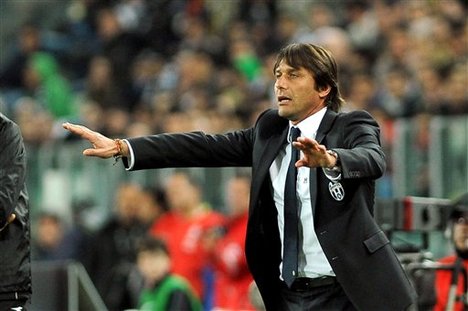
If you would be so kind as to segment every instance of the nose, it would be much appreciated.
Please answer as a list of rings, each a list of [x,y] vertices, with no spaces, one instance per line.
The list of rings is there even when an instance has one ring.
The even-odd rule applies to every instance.
[[[285,89],[286,87],[286,85],[284,81],[286,81],[283,78],[279,77],[277,79],[276,77],[275,85],[275,89],[282,90],[280,89]]]

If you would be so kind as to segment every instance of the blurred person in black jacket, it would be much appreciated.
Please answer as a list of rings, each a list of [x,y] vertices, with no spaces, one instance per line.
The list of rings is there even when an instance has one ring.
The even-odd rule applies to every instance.
[[[25,148],[19,127],[0,112],[0,267],[0,310],[23,310],[31,295],[30,244],[30,231],[28,201],[28,197],[25,184],[26,163]]]
[[[132,295],[128,287],[129,277],[136,261],[136,255],[137,245],[142,238],[146,235],[146,228],[138,221],[137,214],[141,204],[143,192],[139,185],[131,183],[122,183],[117,190],[115,198],[115,213],[99,230],[92,235],[88,253],[85,259],[85,266],[98,291],[107,307],[109,311],[118,310],[123,310],[132,307]]]

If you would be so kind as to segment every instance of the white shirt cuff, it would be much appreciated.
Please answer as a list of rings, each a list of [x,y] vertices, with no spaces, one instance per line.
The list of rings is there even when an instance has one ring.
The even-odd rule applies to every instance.
[[[128,163],[127,161],[128,166],[125,167],[126,170],[129,171],[133,169],[135,161],[134,153],[131,145],[127,139],[123,139],[123,143],[124,142],[127,144],[129,152],[129,156],[127,158]]]

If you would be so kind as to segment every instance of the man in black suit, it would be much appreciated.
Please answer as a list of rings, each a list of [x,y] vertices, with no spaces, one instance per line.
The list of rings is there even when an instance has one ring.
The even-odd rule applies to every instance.
[[[380,144],[378,123],[367,113],[363,111],[339,113],[343,102],[338,87],[336,62],[328,51],[312,44],[290,44],[279,52],[274,68],[276,79],[275,88],[278,110],[268,110],[261,114],[252,128],[212,136],[201,132],[156,135],[124,140],[112,140],[82,126],[65,123],[64,128],[89,140],[94,148],[84,150],[85,155],[106,158],[114,156],[122,157],[128,170],[170,167],[201,167],[252,166],[252,176],[249,218],[246,242],[246,255],[249,266],[268,310],[406,310],[414,303],[414,291],[387,238],[373,219],[374,193],[374,181],[383,174],[386,164]],[[301,151],[300,159],[289,169],[289,162],[296,149]],[[300,129],[300,137],[294,142],[289,132],[296,132]],[[292,192],[288,190],[290,184],[296,184]],[[286,182],[292,175],[292,182]]]

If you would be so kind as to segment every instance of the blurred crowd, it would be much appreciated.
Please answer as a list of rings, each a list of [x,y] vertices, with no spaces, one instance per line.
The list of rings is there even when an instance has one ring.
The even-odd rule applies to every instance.
[[[110,137],[131,137],[155,133],[200,130],[210,133],[250,127],[260,112],[274,106],[272,63],[280,47],[292,42],[309,42],[329,48],[338,60],[340,89],[346,101],[345,110],[364,109],[372,113],[381,125],[382,142],[390,156],[394,140],[395,120],[412,117],[419,129],[415,147],[424,150],[428,144],[428,127],[431,116],[468,114],[467,74],[468,70],[468,47],[467,2],[462,0],[419,1],[415,0],[290,1],[284,0],[69,0],[57,24],[45,24],[43,18],[31,19],[19,25],[13,40],[2,48],[3,61],[0,65],[0,110],[19,124],[27,146],[41,146],[50,142],[71,140],[61,128],[63,120],[81,123]],[[236,244],[225,239],[233,222],[226,221],[227,213],[220,213],[220,207],[207,208],[189,177],[171,180],[179,185],[156,191],[127,183],[117,190],[115,216],[99,230],[90,234],[77,222],[68,230],[57,214],[45,213],[38,216],[34,255],[36,259],[77,259],[84,263],[110,310],[134,307],[143,281],[135,276],[137,241],[148,234],[160,237],[166,242],[175,270],[188,279],[207,310],[216,306],[217,299],[244,301],[250,278],[242,279],[242,286],[230,286],[229,279],[245,274]],[[215,295],[213,288],[229,289]],[[204,271],[208,261],[214,273]],[[191,203],[179,203],[187,195]],[[243,229],[243,219],[236,225]]]
[[[289,1],[243,0],[221,1],[185,0],[168,1],[122,0],[72,0],[63,14],[63,19],[54,26],[42,27],[39,20],[26,21],[18,30],[15,42],[4,48],[6,60],[0,69],[0,100],[4,110],[20,124],[27,143],[40,144],[50,140],[63,138],[63,131],[58,130],[57,123],[66,119],[85,124],[110,136],[131,136],[151,133],[196,130],[215,132],[250,126],[260,111],[274,106],[272,60],[280,47],[291,42],[310,42],[327,47],[334,53],[339,63],[341,90],[347,102],[346,109],[365,109],[373,113],[387,127],[394,118],[468,113],[466,88],[467,46],[466,1],[456,0],[430,1],[363,0],[343,1]]]
[[[459,115],[468,113],[467,76],[467,2],[462,0],[419,1],[377,0],[324,1],[244,0],[217,1],[213,0],[69,0],[53,23],[45,23],[47,11],[54,12],[54,8],[47,8],[19,25],[15,35],[2,50],[4,60],[0,68],[0,109],[20,125],[27,145],[36,146],[69,139],[60,125],[64,120],[80,123],[111,137],[130,137],[153,133],[198,130],[213,133],[251,126],[259,113],[267,108],[274,107],[272,62],[279,49],[289,42],[310,42],[330,48],[338,61],[340,89],[347,102],[345,110],[366,109],[380,122],[382,142],[389,158],[386,176],[378,182],[378,196],[392,197],[392,153],[395,142],[395,120],[411,118],[414,129],[413,148],[423,157],[415,195],[429,196],[429,184],[427,162],[430,120],[433,115]],[[45,2],[30,3],[31,11]]]
[[[249,272],[244,254],[244,244],[247,223],[250,185],[250,174],[241,171],[227,181],[224,191],[226,199],[224,206],[211,207],[202,197],[202,185],[198,179],[186,171],[176,171],[167,178],[161,187],[146,188],[136,183],[122,182],[116,190],[114,208],[108,220],[98,230],[90,230],[83,222],[79,210],[72,224],[68,222],[56,212],[45,210],[39,214],[33,225],[32,256],[34,261],[54,261],[75,260],[83,264],[107,307],[111,310],[136,309],[149,301],[141,296],[143,292],[156,292],[161,283],[170,276],[181,277],[188,285],[190,296],[205,310],[236,310],[253,311],[257,303],[252,277]],[[180,306],[163,310],[200,310],[202,309],[181,307],[181,296],[174,303]],[[160,310],[156,308],[147,310]]]

